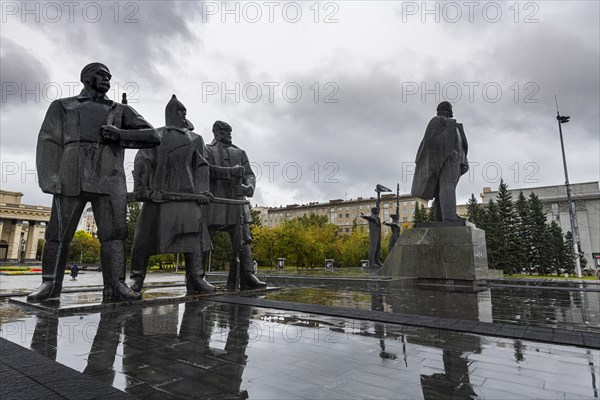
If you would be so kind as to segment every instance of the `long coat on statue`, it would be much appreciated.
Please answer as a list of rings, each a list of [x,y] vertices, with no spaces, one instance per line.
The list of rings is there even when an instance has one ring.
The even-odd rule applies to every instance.
[[[134,167],[134,191],[141,197],[149,198],[151,191],[198,194],[209,192],[209,174],[210,168],[205,158],[205,148],[202,138],[186,129],[171,127],[158,128],[162,138],[162,144],[156,148],[140,150],[136,156]],[[176,201],[158,202],[146,201],[143,205],[134,236],[134,246],[142,246],[148,250],[145,254],[179,253],[191,253],[197,251],[199,244],[201,252],[211,250],[211,243],[206,224],[202,215],[201,206],[195,201]]]
[[[207,159],[211,165],[223,167],[233,167],[237,165],[242,165],[245,169],[245,173],[241,183],[252,188],[252,193],[255,189],[256,185],[256,179],[245,151],[232,144],[226,145],[214,139],[207,147]],[[203,210],[206,217],[207,224],[210,226],[217,226],[222,227],[235,225],[237,223],[236,216],[239,215],[238,205],[231,205],[212,203],[208,206],[205,206]],[[232,199],[236,199],[233,182],[236,181],[229,179],[221,179],[211,174],[211,181],[210,185],[213,196],[218,197]],[[243,223],[249,223],[252,221],[248,205],[243,205]]]
[[[467,158],[468,146],[462,123],[457,123],[455,119],[437,115],[431,119],[426,129],[424,137],[417,152],[415,172],[410,195],[429,200],[434,198],[440,175],[443,169],[448,169],[449,174],[457,183],[460,176],[468,171],[468,162]]]

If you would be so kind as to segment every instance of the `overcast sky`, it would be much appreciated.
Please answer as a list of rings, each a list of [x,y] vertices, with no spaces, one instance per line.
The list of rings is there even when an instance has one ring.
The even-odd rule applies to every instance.
[[[2,2],[1,38],[1,139],[2,189],[24,192],[24,204],[51,205],[51,196],[41,193],[35,178],[35,151],[37,136],[45,113],[52,99],[76,95],[83,87],[78,81],[81,67],[96,60],[107,64],[113,76],[110,97],[117,100],[126,91],[133,107],[156,127],[164,126],[164,108],[173,93],[187,106],[188,116],[207,143],[212,140],[211,126],[218,119],[232,124],[234,143],[246,150],[259,178],[253,203],[270,206],[371,196],[377,183],[394,189],[399,182],[401,194],[410,192],[414,159],[425,128],[440,100],[453,102],[455,118],[463,123],[469,144],[470,173],[458,185],[458,203],[465,203],[472,192],[477,196],[485,185],[496,189],[501,175],[512,189],[564,183],[554,95],[558,95],[561,113],[573,117],[563,127],[570,182],[598,181],[600,166],[600,86],[599,1],[465,2],[334,1],[330,2],[160,2]],[[127,150],[128,172],[136,150]]]

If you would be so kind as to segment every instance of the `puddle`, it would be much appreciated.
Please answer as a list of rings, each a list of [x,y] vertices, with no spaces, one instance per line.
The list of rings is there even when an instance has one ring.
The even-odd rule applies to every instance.
[[[600,292],[539,289],[524,287],[517,288],[509,287],[495,287],[476,293],[445,292],[415,289],[383,289],[376,291],[359,290],[326,286],[306,288],[290,287],[266,294],[266,299],[367,310],[371,310],[442,317],[458,318],[483,322],[497,322],[587,330],[594,330],[600,332]]]

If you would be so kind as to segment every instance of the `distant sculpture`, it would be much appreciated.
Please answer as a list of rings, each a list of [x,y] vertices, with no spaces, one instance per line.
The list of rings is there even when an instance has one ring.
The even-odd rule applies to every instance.
[[[240,288],[247,289],[263,288],[267,285],[255,276],[251,248],[252,238],[249,225],[251,221],[249,205],[242,206],[212,203],[206,210],[205,214],[211,238],[215,235],[217,231],[224,230],[228,231],[240,265]],[[244,176],[236,182],[229,180],[218,179],[211,177],[211,191],[215,197],[243,200],[247,197],[253,197],[256,184],[256,179],[245,151],[232,144],[232,127],[225,122],[216,121],[213,126],[214,140],[207,147],[207,158],[210,164],[223,167],[229,167],[240,164],[245,170]],[[228,275],[227,287],[230,289],[234,288],[237,274],[235,259]],[[236,248],[236,239],[241,236],[240,250]]]
[[[360,214],[361,218],[367,220],[369,224],[369,250],[368,255],[369,263],[369,267],[374,268],[381,267],[380,261],[381,245],[381,224],[379,214],[379,210],[376,206],[371,209],[371,215],[365,215],[362,213]]]
[[[456,187],[460,177],[469,170],[467,157],[468,145],[462,124],[453,119],[452,105],[448,102],[444,101],[437,106],[437,116],[431,119],[426,129],[424,137],[417,152],[415,173],[411,191],[411,195],[428,200],[434,199],[433,206],[435,221],[458,221],[463,219],[456,214]]]
[[[86,203],[91,202],[98,230],[98,236],[101,243],[101,260],[104,285],[103,300],[139,299],[140,295],[130,290],[125,283],[125,240],[127,236],[126,213],[126,183],[123,162],[125,148],[144,148],[157,146],[160,142],[160,137],[156,130],[131,107],[111,101],[105,96],[110,87],[111,75],[107,67],[100,63],[93,63],[84,67],[80,76],[84,88],[78,96],[54,100],[48,110],[39,134],[37,148],[37,167],[39,184],[43,192],[53,194],[51,217],[45,233],[46,242],[42,262],[42,285],[27,297],[29,301],[38,301],[58,297],[61,291],[69,246]]]
[[[388,223],[389,222],[385,222],[385,225],[389,226],[392,232],[389,239],[388,244],[388,252],[391,251],[399,237],[401,228],[399,221],[399,215],[397,214],[391,214],[390,217],[392,218],[392,222]]]
[[[133,291],[138,292],[142,289],[150,256],[154,254],[173,253],[184,253],[185,263],[187,294],[212,293],[216,288],[205,280],[203,253],[211,250],[211,242],[206,223],[202,215],[201,205],[209,204],[213,197],[209,190],[209,178],[212,173],[223,179],[230,179],[230,172],[241,176],[244,172],[244,168],[240,166],[233,168],[211,168],[205,158],[205,146],[202,137],[192,132],[193,124],[186,118],[187,110],[174,94],[165,109],[165,127],[159,128],[162,139],[161,145],[155,148],[140,150],[136,156],[134,166],[134,196],[136,200],[144,202],[135,231],[132,252],[132,268],[130,286]]]

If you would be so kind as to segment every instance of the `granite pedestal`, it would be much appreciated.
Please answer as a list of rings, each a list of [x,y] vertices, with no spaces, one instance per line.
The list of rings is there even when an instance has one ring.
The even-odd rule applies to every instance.
[[[498,275],[495,271],[488,269],[485,235],[484,231],[467,222],[449,223],[429,223],[415,224],[415,228],[404,231],[389,254],[382,267],[381,274],[394,277],[417,277],[417,285],[432,288],[442,286],[446,289],[457,290],[478,290],[487,278]]]

